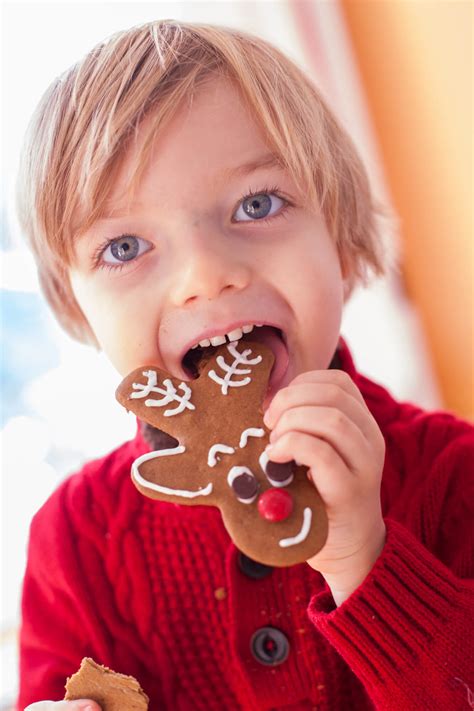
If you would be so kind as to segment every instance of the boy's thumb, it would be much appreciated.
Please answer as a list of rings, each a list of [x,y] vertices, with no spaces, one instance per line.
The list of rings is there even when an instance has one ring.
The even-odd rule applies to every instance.
[[[31,704],[24,709],[24,711],[101,711],[101,707],[95,701],[84,699],[79,700],[69,701],[61,701],[57,702],[51,701],[43,701]]]
[[[96,702],[89,700],[75,700],[77,701],[59,702],[69,704],[64,707],[64,711],[102,711],[100,706]],[[55,707],[54,711],[61,711],[61,707],[58,707],[58,709]]]

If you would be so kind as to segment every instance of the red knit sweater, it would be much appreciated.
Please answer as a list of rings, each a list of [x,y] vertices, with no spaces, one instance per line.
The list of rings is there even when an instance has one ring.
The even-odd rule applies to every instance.
[[[420,408],[395,402],[386,390],[357,373],[345,346],[341,363],[358,386],[386,438],[386,458],[382,488],[382,505],[387,528],[386,546],[365,582],[337,609],[322,576],[305,564],[267,571],[265,578],[252,578],[238,566],[238,552],[226,533],[217,509],[198,506],[188,507],[150,500],[137,493],[129,477],[131,462],[148,448],[141,435],[66,480],[38,512],[31,525],[28,563],[24,583],[19,708],[41,699],[63,699],[65,678],[77,669],[83,655],[137,678],[150,698],[150,711],[252,711],[277,710],[364,711],[375,708],[381,711],[444,711],[473,708],[474,684],[472,669],[474,635],[471,630],[473,560],[473,471],[474,433],[471,426],[446,413],[425,413]],[[255,632],[266,625],[282,631],[290,645],[287,660],[277,666],[265,666],[252,655],[250,641]]]

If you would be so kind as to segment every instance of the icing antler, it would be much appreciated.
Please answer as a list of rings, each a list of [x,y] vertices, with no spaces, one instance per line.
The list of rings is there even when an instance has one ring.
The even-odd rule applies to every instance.
[[[131,410],[142,420],[170,435],[178,442],[177,446],[144,454],[133,463],[132,478],[137,488],[148,497],[188,505],[214,505],[221,510],[225,526],[238,548],[255,560],[271,565],[289,565],[306,560],[322,548],[327,534],[327,519],[321,499],[313,484],[308,481],[306,467],[298,466],[293,462],[282,465],[269,462],[264,450],[269,440],[269,432],[263,423],[262,402],[265,396],[274,359],[273,353],[261,343],[236,342],[218,347],[211,358],[202,362],[198,378],[186,383],[151,365],[137,369],[124,379],[117,391],[117,399],[127,410]]]
[[[168,377],[163,380],[164,388],[158,386],[157,383],[158,374],[154,369],[143,371],[143,376],[147,377],[149,381],[145,384],[141,383],[133,383],[132,385],[134,392],[130,394],[131,398],[147,398],[145,401],[145,406],[150,407],[161,407],[175,401],[179,404],[173,409],[168,409],[163,412],[164,416],[170,416],[181,413],[186,408],[193,410],[195,409],[194,405],[189,402],[191,395],[191,389],[183,382],[177,387],[183,391],[183,395],[180,396],[172,382]],[[147,396],[153,393],[157,393],[163,396],[161,399],[147,397]]]

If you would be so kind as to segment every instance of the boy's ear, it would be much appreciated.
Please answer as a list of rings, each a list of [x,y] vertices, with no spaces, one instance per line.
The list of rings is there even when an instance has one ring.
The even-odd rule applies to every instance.
[[[83,342],[85,345],[92,346],[99,353],[102,349],[98,340],[96,337],[94,332],[88,321],[81,310],[81,317],[82,315],[81,323],[83,335]]]
[[[354,282],[353,278],[349,277],[343,279],[343,289],[344,305],[348,301],[354,289]]]
[[[67,331],[70,336],[84,345],[93,347],[99,353],[102,349],[93,331],[85,319],[79,324],[75,323],[71,329],[71,324],[64,324]]]
[[[92,346],[97,352],[101,352],[101,347],[92,330],[90,332],[90,336],[88,342],[88,344]]]
[[[95,335],[94,331],[79,304],[71,287],[71,297],[70,302],[71,308],[70,321],[73,331],[69,331],[75,338],[85,345],[93,347],[99,353],[102,349],[99,342]]]
[[[75,301],[75,312],[73,317],[67,325],[70,328],[67,329],[71,335],[85,345],[92,346],[95,350],[99,352],[102,350],[93,330],[78,304]]]
[[[355,280],[352,265],[348,256],[348,255],[340,251],[339,256],[342,280],[343,288],[343,298],[344,304],[348,301],[354,289],[355,284]]]
[[[355,279],[353,271],[350,264],[346,262],[342,261],[341,266],[342,277],[343,285],[343,295],[344,305],[348,301],[352,294],[355,286]]]

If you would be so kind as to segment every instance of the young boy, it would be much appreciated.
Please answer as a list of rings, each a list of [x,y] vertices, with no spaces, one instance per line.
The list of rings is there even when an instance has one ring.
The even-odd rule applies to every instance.
[[[276,463],[294,459],[306,466],[327,507],[329,536],[321,552],[306,563],[285,568],[263,567],[240,553],[229,538],[216,508],[178,506],[143,498],[129,477],[132,460],[150,449],[146,429],[139,424],[136,438],[66,480],[33,519],[22,606],[20,709],[98,709],[94,702],[33,702],[64,697],[64,682],[86,656],[137,679],[150,698],[150,710],[356,710],[467,709],[472,698],[472,633],[468,633],[472,569],[472,427],[454,417],[395,402],[388,392],[358,373],[340,333],[342,309],[355,284],[383,271],[377,213],[362,165],[352,145],[309,80],[280,52],[259,39],[228,29],[163,20],[116,35],[59,78],[47,92],[30,127],[19,178],[19,215],[37,260],[41,282],[56,315],[70,334],[103,349],[122,376],[147,362],[189,380],[182,359],[193,345],[255,323],[279,328],[284,335],[285,371],[265,399],[265,421],[273,434],[268,454]]]

